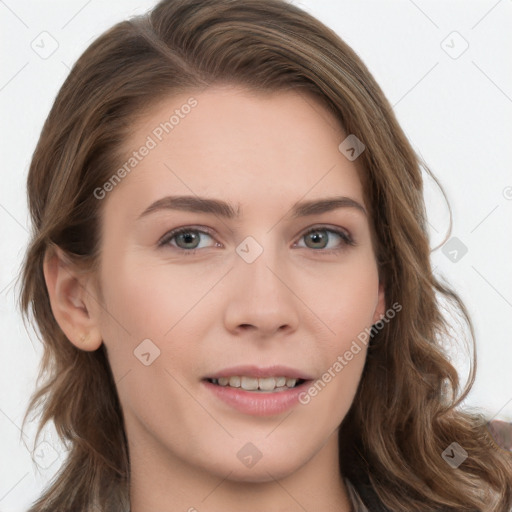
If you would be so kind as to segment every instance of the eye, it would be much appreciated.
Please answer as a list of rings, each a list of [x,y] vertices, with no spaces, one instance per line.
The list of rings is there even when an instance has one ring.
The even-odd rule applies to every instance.
[[[179,249],[183,250],[184,253],[193,254],[196,249],[205,248],[198,245],[204,236],[211,238],[213,237],[204,229],[197,229],[189,227],[175,229],[166,234],[158,243],[159,247],[167,245],[170,245]],[[175,244],[169,243],[175,239]]]
[[[305,239],[306,243],[305,247],[316,250],[321,250],[328,253],[342,250],[349,246],[354,246],[355,244],[350,235],[343,230],[336,228],[329,228],[325,226],[320,226],[311,228],[300,237]],[[335,244],[333,248],[331,241]],[[336,240],[338,240],[338,244],[336,244]]]
[[[311,228],[300,237],[306,240],[306,245],[301,245],[295,244],[294,247],[307,248],[324,253],[330,253],[340,251],[344,249],[348,246],[354,246],[355,243],[347,232],[341,229],[324,226],[320,226]],[[213,239],[212,235],[204,228],[200,229],[192,227],[181,227],[168,232],[158,243],[158,247],[169,246],[174,247],[188,255],[194,254],[196,250],[207,248],[208,246],[200,247],[201,239],[205,237]],[[216,247],[221,245],[216,242]]]

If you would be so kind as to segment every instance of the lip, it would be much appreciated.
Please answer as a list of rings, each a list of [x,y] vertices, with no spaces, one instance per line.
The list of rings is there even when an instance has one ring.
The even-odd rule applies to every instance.
[[[244,365],[242,366],[237,366],[224,369],[214,374],[204,377],[210,379],[222,377],[241,376],[248,376],[261,378],[268,377],[277,377],[281,376],[305,380],[312,380],[314,377],[300,370],[281,365],[276,365],[265,367],[260,367],[252,365]]]
[[[285,391],[273,392],[261,392],[247,391],[240,388],[232,388],[228,386],[222,386],[212,383],[204,379],[201,383],[220,400],[226,404],[244,414],[255,416],[272,416],[281,414],[295,406],[299,403],[299,395],[311,384],[312,380],[306,380],[301,384],[295,387]],[[240,375],[238,374],[229,373],[229,375]],[[220,374],[218,376],[229,376]],[[278,375],[274,373],[271,375]]]

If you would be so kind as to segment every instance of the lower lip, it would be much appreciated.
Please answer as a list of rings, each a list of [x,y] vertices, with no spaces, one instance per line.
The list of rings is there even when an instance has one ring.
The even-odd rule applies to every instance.
[[[308,386],[311,381],[305,381],[301,384],[288,390],[276,392],[253,392],[227,386],[222,386],[206,381],[201,382],[213,393],[220,399],[232,407],[245,414],[257,416],[269,416],[281,414],[299,403],[298,397]]]

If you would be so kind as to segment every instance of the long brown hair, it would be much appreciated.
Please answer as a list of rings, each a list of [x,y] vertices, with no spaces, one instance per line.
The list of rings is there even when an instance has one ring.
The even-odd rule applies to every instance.
[[[432,274],[421,168],[435,179],[411,147],[380,87],[352,49],[327,27],[296,6],[280,0],[162,0],[150,13],[119,23],[95,40],[77,61],[58,94],[44,126],[30,165],[27,186],[33,233],[22,269],[21,309],[25,319],[31,310],[45,346],[40,376],[45,382],[33,395],[26,414],[42,407],[38,433],[51,420],[70,451],[54,481],[29,511],[116,511],[129,509],[129,456],[121,407],[104,346],[93,352],[80,351],[66,337],[53,316],[43,273],[44,255],[56,244],[83,270],[94,272],[99,262],[101,206],[93,191],[105,184],[122,162],[122,146],[137,119],[160,100],[173,94],[201,89],[220,82],[243,85],[252,90],[272,92],[287,89],[312,94],[332,111],[345,131],[363,141],[367,149],[358,158],[381,280],[385,286],[386,304],[400,303],[402,311],[373,335],[360,385],[352,407],[340,427],[340,472],[361,489],[370,489],[391,511],[478,510],[510,511],[512,504],[512,468],[510,457],[491,441],[483,415],[459,408],[474,381],[475,351],[471,351],[471,372],[464,388],[442,347],[453,335],[439,302],[440,296],[456,307],[469,328],[471,344],[475,340],[472,322],[458,294]],[[448,465],[441,453],[455,441],[469,454],[456,470]]]

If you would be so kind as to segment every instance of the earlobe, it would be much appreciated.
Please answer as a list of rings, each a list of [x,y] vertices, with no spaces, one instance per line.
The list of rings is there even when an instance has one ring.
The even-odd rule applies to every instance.
[[[386,305],[384,285],[382,282],[379,285],[379,289],[377,303],[373,319],[373,324],[384,318],[386,309]]]
[[[77,348],[87,351],[93,351],[101,347],[102,339],[98,324],[96,300],[86,286],[87,278],[86,274],[80,274],[60,248],[55,245],[48,249],[44,260],[43,269],[53,314],[60,327],[67,337]]]

